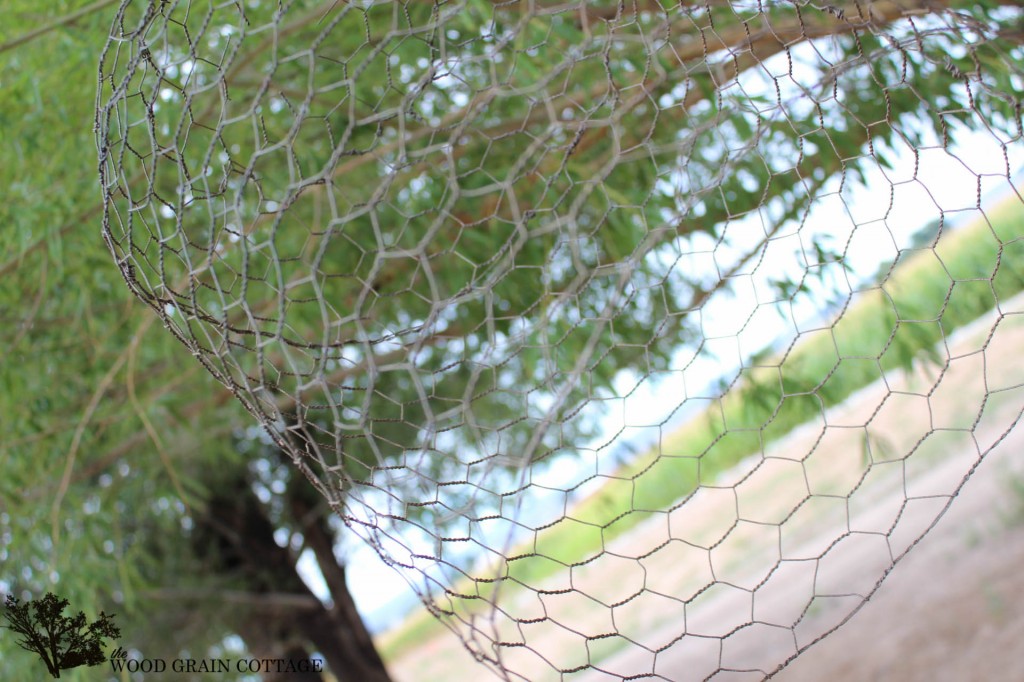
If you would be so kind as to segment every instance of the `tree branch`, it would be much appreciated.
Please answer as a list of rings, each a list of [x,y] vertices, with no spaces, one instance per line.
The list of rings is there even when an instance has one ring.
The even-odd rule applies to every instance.
[[[53,21],[30,31],[4,43],[0,44],[0,54],[18,47],[61,27],[69,24],[83,17],[114,4],[119,0],[98,0],[93,3]]]

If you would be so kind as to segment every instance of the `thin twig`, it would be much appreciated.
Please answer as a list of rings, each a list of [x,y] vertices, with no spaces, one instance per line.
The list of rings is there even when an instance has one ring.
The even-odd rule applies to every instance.
[[[10,40],[0,45],[0,53],[14,49],[50,32],[75,21],[85,16],[114,4],[118,0],[98,0],[92,4],[71,13]]]
[[[141,335],[136,335],[129,347],[128,364],[126,383],[130,403],[143,425],[147,434],[152,442],[171,481],[173,486],[186,510],[191,516],[191,509],[179,477],[176,472],[157,432],[137,397],[135,383],[135,375],[138,341]],[[153,320],[153,315],[148,317]]]
[[[129,354],[138,343],[144,333],[157,317],[149,314],[139,326],[128,349],[121,353],[101,380],[93,394],[79,422],[73,437],[72,442],[66,457],[64,472],[55,495],[51,510],[52,538],[56,546],[60,537],[60,509],[64,498],[70,485],[72,474],[83,435],[102,398],[110,387],[116,375],[128,360]]]

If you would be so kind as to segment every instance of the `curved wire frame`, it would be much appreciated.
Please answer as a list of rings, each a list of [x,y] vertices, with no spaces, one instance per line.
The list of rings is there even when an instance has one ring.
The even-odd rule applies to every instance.
[[[1009,348],[1020,342],[1020,200],[1012,176],[1022,157],[1015,9],[908,1],[818,5],[807,2],[319,2],[123,0],[101,60],[97,126],[106,239],[129,288],[261,424],[351,528],[403,575],[477,659],[505,679],[704,679],[730,671],[769,676],[852,616],[947,508],[971,473],[1020,420],[1022,374]]]

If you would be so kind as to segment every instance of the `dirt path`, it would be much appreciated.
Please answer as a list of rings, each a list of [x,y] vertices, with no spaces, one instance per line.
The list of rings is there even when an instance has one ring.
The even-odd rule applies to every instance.
[[[965,474],[1016,419],[1024,402],[1024,364],[1018,359],[1024,344],[1024,315],[1009,315],[989,337],[995,318],[984,319],[954,337],[945,371],[927,368],[871,386],[771,447],[766,454],[738,466],[673,513],[659,514],[614,542],[593,562],[545,581],[543,591],[519,590],[488,621],[476,624],[482,635],[524,645],[503,649],[503,664],[521,679],[595,682],[643,675],[673,682],[704,680],[757,680],[846,618],[874,588],[880,577],[940,515]],[[1024,589],[1024,456],[1024,428],[1019,428],[991,451],[938,526],[904,559],[852,621],[804,653],[774,678],[781,680],[936,680],[1015,679],[1001,674],[1023,665],[1014,645],[1024,632],[1020,608]],[[453,636],[432,639],[391,665],[399,681],[484,679],[487,675]],[[565,675],[556,671],[588,666],[592,668]],[[1009,309],[1024,309],[1019,297]]]
[[[1024,534],[1024,499],[1011,486],[1021,484],[1005,473],[1012,464],[1019,474],[1024,437],[1018,430],[975,475],[937,527],[893,571],[871,601],[848,624],[797,658],[794,662],[775,678],[783,682],[800,682],[827,679],[831,682],[903,681],[910,682],[956,682],[972,680],[1018,680],[1024,678]]]

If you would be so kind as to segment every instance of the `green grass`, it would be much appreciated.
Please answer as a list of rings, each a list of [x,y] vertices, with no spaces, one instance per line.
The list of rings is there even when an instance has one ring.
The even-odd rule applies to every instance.
[[[1024,208],[1014,195],[988,213],[992,226],[981,220],[945,235],[934,248],[903,252],[890,278],[880,286],[857,291],[837,321],[828,329],[803,334],[782,358],[767,358],[743,370],[732,391],[712,402],[702,414],[662,440],[660,445],[623,468],[600,489],[573,507],[565,518],[537,532],[534,542],[520,546],[506,564],[511,583],[535,588],[552,575],[599,555],[610,540],[628,531],[652,515],[677,506],[702,484],[713,482],[717,476],[800,425],[821,416],[823,412],[891,371],[908,368],[920,357],[943,361],[937,350],[945,337],[1024,289]],[[392,659],[440,629],[441,625],[425,611],[419,611],[381,642],[385,659]],[[468,615],[486,603],[475,599],[455,599],[455,611]],[[469,583],[455,589],[475,594]]]

